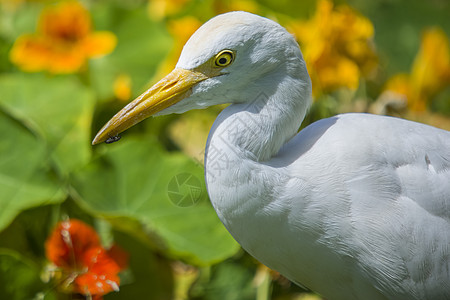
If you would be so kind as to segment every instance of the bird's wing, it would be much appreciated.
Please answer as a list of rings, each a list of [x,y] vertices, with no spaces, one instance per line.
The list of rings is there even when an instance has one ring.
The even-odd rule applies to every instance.
[[[288,143],[286,148],[291,156],[292,172],[297,175],[302,175],[302,164],[307,159],[301,159],[301,155],[310,155],[314,156],[311,161],[317,163],[321,160],[327,165],[332,165],[339,169],[339,173],[346,181],[349,189],[360,190],[368,195],[371,190],[377,199],[382,198],[384,193],[410,198],[414,202],[431,215],[442,218],[450,223],[450,132],[426,125],[397,118],[364,114],[345,114],[317,122],[301,131],[293,140]],[[395,180],[396,186],[392,187],[386,180],[390,181]],[[360,184],[368,185],[364,190]],[[353,196],[358,199],[358,193]],[[372,191],[369,187],[377,189]]]
[[[317,242],[354,261],[351,265],[357,266],[354,277],[361,276],[373,281],[378,288],[396,294],[399,287],[405,290],[417,290],[417,298],[433,298],[433,290],[444,292],[450,298],[450,132],[425,125],[395,118],[361,114],[346,114],[317,122],[304,129],[283,148],[273,163],[288,170],[291,177],[308,182],[311,189],[300,192],[294,188],[285,192],[294,195],[303,194],[294,201],[293,208],[294,224],[299,228],[304,227],[318,231]],[[365,270],[361,275],[359,270]]]

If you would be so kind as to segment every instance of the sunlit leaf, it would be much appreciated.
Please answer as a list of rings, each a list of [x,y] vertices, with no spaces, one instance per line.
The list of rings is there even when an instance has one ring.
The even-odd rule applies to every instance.
[[[72,77],[55,77],[51,78],[38,75],[9,75],[0,77],[0,89],[2,93],[0,100],[0,108],[18,120],[41,137],[47,145],[47,150],[58,171],[65,174],[87,163],[91,156],[90,137],[90,130],[94,98],[91,92]]]
[[[2,138],[0,140],[0,230],[4,229],[14,218],[18,213],[27,208],[62,201],[65,197],[58,184],[49,175],[46,166],[47,155],[45,145],[19,123],[0,112],[0,134]]]
[[[159,146],[157,142],[141,136],[141,139],[132,138],[104,147],[105,154],[76,175],[74,185],[80,196],[82,203],[97,213],[113,217],[127,216],[142,222],[148,232],[158,235],[162,239],[161,247],[176,257],[185,259],[191,263],[202,264],[207,264],[219,261],[235,253],[239,249],[237,245],[221,224],[208,200],[203,177],[203,171],[200,166],[180,153],[165,153]]]

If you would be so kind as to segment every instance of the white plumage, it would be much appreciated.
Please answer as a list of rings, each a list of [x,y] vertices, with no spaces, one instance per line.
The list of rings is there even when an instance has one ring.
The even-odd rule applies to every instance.
[[[231,103],[218,117],[211,130],[206,147],[205,174],[210,199],[224,225],[245,250],[266,265],[280,272],[292,281],[316,291],[329,299],[450,299],[450,133],[430,126],[395,118],[363,114],[346,114],[319,121],[296,133],[310,104],[311,84],[302,55],[293,37],[276,22],[244,12],[234,12],[215,17],[203,25],[186,44],[175,70],[112,118],[98,134],[93,143],[98,143],[116,135],[150,115],[176,113],[223,103]]]

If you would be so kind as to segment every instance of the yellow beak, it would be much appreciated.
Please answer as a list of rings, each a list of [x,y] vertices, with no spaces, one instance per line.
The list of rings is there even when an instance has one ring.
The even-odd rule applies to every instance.
[[[191,87],[209,77],[199,72],[182,69],[177,68],[125,107],[109,120],[97,134],[92,143],[92,145],[98,144],[107,141],[113,141],[118,140],[118,134],[133,126],[143,120],[155,114],[187,97],[191,94]]]

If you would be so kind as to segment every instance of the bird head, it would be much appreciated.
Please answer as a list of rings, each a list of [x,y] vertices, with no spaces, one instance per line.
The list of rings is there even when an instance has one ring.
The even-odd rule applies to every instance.
[[[300,73],[308,82],[309,79],[299,47],[292,35],[274,21],[247,12],[232,12],[217,16],[203,25],[193,34],[184,47],[174,70],[117,113],[98,133],[93,142],[95,144],[114,139],[118,134],[150,116],[184,112],[193,109],[199,109],[219,104],[230,103],[242,103],[252,100],[261,90],[268,86],[276,87],[281,77],[297,72],[299,67],[293,67],[291,71],[289,67],[301,65]]]

